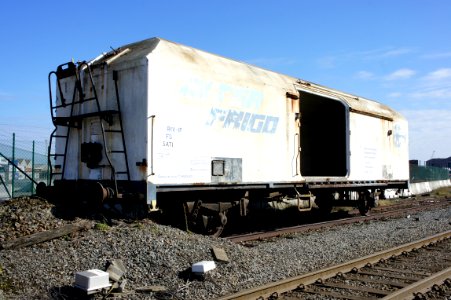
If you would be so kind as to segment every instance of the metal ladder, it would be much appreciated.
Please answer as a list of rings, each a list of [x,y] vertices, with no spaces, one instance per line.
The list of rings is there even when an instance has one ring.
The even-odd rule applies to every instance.
[[[130,174],[121,114],[118,85],[118,75],[117,71],[113,71],[113,79],[115,83],[116,110],[102,110],[99,101],[90,66],[87,62],[78,63],[78,67],[74,62],[71,62],[58,66],[56,71],[51,71],[48,76],[49,92],[51,115],[52,121],[55,128],[50,135],[50,140],[48,148],[48,157],[50,169],[50,183],[58,176],[60,180],[64,180],[65,168],[69,139],[72,129],[82,130],[82,123],[83,119],[93,117],[99,117],[104,147],[103,147],[105,156],[112,171],[112,180],[114,181],[117,193],[116,175],[125,174],[130,181]],[[74,90],[71,101],[67,101],[64,97],[61,87],[61,80],[75,76]],[[122,145],[122,149],[108,150],[105,136],[105,132],[115,133],[120,134]],[[121,171],[116,171],[111,162],[109,153],[123,155],[125,162],[126,169]],[[97,110],[93,112],[82,114],[75,114],[74,107],[77,105],[81,106],[88,101],[95,101]],[[86,99],[81,80],[81,72],[87,73],[92,87],[93,96]],[[53,139],[64,139],[64,151],[60,153],[52,152]],[[56,77],[57,89],[59,93],[61,104],[55,102],[52,95],[52,77]],[[111,127],[114,115],[118,117],[119,125],[119,129],[109,129],[105,130],[103,123],[105,120]],[[56,116],[56,109],[70,107],[70,112],[69,116]],[[61,156],[63,161],[62,165],[57,165],[53,166],[52,161],[56,159]],[[58,129],[62,127],[66,128],[65,133],[61,133],[57,134]],[[54,172],[54,167],[59,170]]]

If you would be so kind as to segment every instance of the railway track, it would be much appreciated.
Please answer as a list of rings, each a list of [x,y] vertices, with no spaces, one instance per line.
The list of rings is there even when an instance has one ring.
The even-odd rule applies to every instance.
[[[426,297],[428,291],[432,286],[442,299],[449,299],[451,288],[451,230],[421,240],[403,245],[321,270],[272,283],[220,298],[220,300],[239,299],[320,299],[326,298],[331,299],[412,299],[416,297]]]
[[[236,243],[240,243],[263,239],[272,238],[289,234],[297,233],[337,226],[356,223],[390,218],[394,218],[412,214],[423,211],[432,209],[436,209],[449,206],[451,203],[449,199],[438,199],[429,198],[421,200],[416,200],[409,204],[403,203],[390,206],[385,206],[374,209],[370,215],[366,216],[350,215],[352,216],[328,221],[285,227],[272,230],[231,235],[224,238]]]

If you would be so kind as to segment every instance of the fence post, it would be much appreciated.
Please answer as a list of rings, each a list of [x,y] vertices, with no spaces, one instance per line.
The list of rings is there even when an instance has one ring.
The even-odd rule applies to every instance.
[[[12,166],[12,170],[11,187],[11,198],[14,198],[15,184],[15,169],[13,164]],[[12,162],[15,163],[15,133],[13,133],[12,148]]]
[[[47,139],[45,143],[45,144],[47,151],[47,176],[46,174],[47,180],[47,186],[50,186],[51,182],[51,178],[50,174],[51,172],[50,155],[50,146],[51,145],[47,144]]]
[[[34,194],[35,192],[34,179],[35,181],[35,142],[33,139],[32,144],[32,168],[31,172],[32,172],[31,176],[32,180],[31,185],[31,193]]]

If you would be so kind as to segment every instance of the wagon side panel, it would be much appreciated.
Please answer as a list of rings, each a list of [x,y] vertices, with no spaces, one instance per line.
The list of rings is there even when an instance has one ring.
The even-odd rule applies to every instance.
[[[283,85],[289,86],[283,77],[233,61],[189,48],[171,44],[162,44],[149,57],[149,126],[153,145],[148,154],[153,160],[153,173],[148,179],[155,184],[183,184],[192,185],[215,184],[246,184],[288,181],[296,180],[296,139],[294,131],[295,112],[286,97],[286,90]]]

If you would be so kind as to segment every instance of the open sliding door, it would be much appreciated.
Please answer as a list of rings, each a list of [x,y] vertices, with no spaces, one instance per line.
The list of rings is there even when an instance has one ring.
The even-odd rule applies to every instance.
[[[343,177],[348,175],[349,167],[349,106],[341,100],[318,94],[301,90],[299,103],[300,107],[300,120],[301,124],[300,131],[301,158],[300,162],[301,175],[305,177]]]

